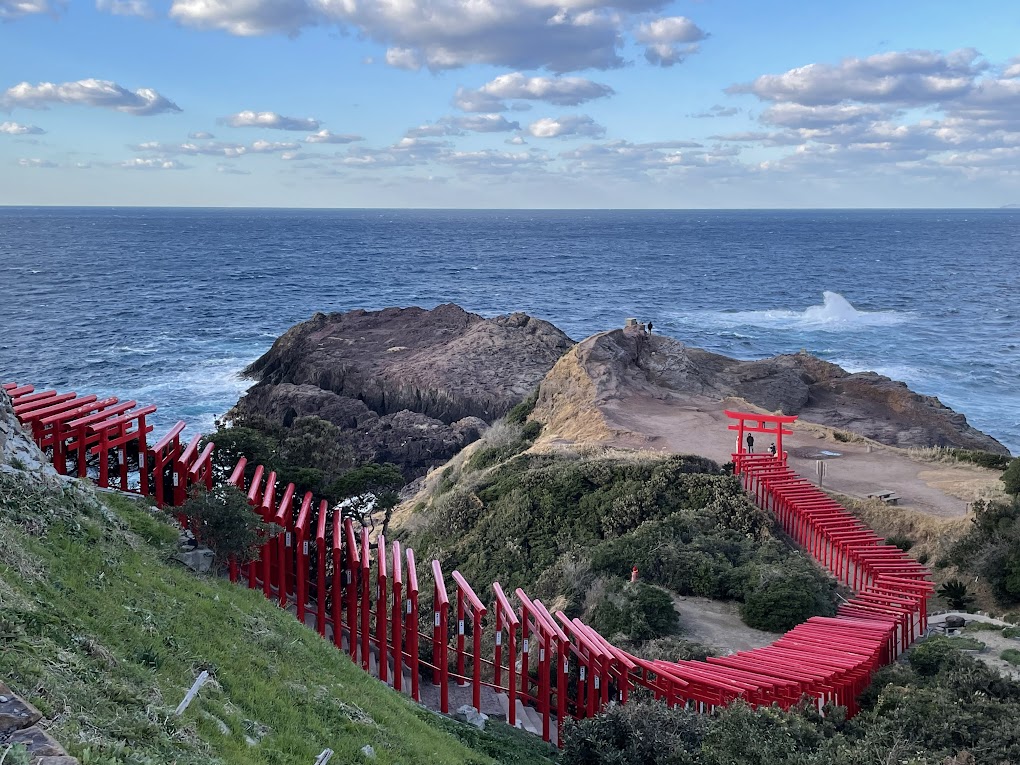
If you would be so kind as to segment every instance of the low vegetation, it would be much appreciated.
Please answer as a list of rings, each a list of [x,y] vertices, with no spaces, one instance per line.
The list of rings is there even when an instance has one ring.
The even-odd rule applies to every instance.
[[[910,765],[1003,765],[1020,762],[1020,739],[1016,728],[1020,715],[1020,685],[958,651],[957,641],[935,637],[916,646],[908,655],[908,664],[895,664],[878,672],[862,699],[863,711],[850,721],[838,710],[828,709],[823,717],[815,706],[806,703],[787,713],[776,708],[754,709],[738,703],[709,716],[667,707],[660,702],[645,701],[612,708],[597,717],[573,724],[566,730],[562,765],[733,765],[869,765],[873,763],[904,763]]]
[[[670,593],[741,601],[743,618],[750,626],[773,631],[786,630],[812,615],[833,613],[834,583],[778,533],[771,516],[750,502],[736,480],[707,459],[691,456],[647,460],[522,452],[527,445],[521,435],[484,444],[465,465],[441,476],[429,506],[418,509],[424,524],[409,540],[422,557],[439,557],[448,571],[456,567],[475,584],[497,580],[510,589],[520,586],[573,617],[580,616],[598,625],[607,637],[640,642],[676,632]],[[626,585],[635,566],[640,570],[641,586]],[[497,449],[503,451],[497,462],[479,456]]]
[[[208,439],[215,443],[214,468],[219,483],[225,482],[241,457],[247,458],[246,479],[250,482],[257,465],[276,473],[279,486],[295,483],[298,498],[310,491],[317,497],[343,509],[344,513],[359,521],[366,519],[369,513],[380,512],[385,514],[397,504],[399,489],[406,483],[398,467],[387,463],[359,463],[342,430],[332,423],[314,416],[298,417],[286,428],[257,417],[248,418],[229,425],[222,424]]]
[[[967,534],[957,544],[951,552],[951,562],[961,570],[982,578],[990,587],[998,603],[1003,606],[1010,606],[1020,602],[1020,496],[1014,496],[1008,501],[979,501],[972,504],[973,516],[972,524]]]
[[[360,748],[372,745],[376,763],[528,764],[547,762],[548,750],[531,736],[492,722],[485,732],[440,718],[381,685],[320,637],[257,593],[216,578],[197,576],[172,560],[179,533],[157,510],[120,496],[103,495],[101,504],[92,491],[43,487],[0,473],[0,677],[42,711],[51,734],[86,765],[221,765],[309,765],[325,747],[335,750],[335,763],[367,762]],[[173,710],[202,670],[214,676],[180,718]]]

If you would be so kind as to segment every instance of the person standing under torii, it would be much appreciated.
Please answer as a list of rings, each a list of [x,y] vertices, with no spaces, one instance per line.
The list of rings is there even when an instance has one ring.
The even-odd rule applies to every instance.
[[[751,433],[748,433],[746,439],[748,453],[753,453],[754,438]]]

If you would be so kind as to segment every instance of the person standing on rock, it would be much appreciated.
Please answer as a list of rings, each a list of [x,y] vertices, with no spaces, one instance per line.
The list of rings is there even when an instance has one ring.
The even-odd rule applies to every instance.
[[[746,439],[747,447],[748,449],[748,453],[753,453],[754,438],[753,438],[752,434],[748,433]]]
[[[647,326],[647,330],[650,335],[652,332],[653,326],[652,322],[648,322]]]

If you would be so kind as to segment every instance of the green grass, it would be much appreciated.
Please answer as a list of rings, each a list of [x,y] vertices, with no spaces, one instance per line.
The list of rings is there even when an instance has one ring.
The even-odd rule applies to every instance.
[[[546,745],[503,725],[485,734],[439,718],[372,679],[336,649],[257,593],[216,578],[199,577],[170,560],[178,533],[149,508],[119,496],[104,496],[102,505],[87,495],[26,488],[7,476],[0,477],[0,677],[42,711],[53,736],[87,765],[237,764],[310,764],[325,747],[336,751],[333,763],[365,762],[359,750],[368,743],[376,751],[375,763],[548,763]],[[180,719],[172,712],[202,669],[214,676]]]
[[[986,647],[984,643],[974,638],[966,637],[955,637],[950,638],[952,646],[959,650],[966,650],[981,651]]]
[[[977,621],[972,621],[965,628],[966,632],[998,632],[1003,630],[1003,626],[995,624]]]

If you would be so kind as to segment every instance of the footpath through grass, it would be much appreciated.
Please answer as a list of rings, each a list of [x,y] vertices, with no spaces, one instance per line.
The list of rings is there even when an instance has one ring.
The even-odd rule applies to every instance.
[[[325,747],[335,750],[335,763],[369,762],[359,750],[371,744],[377,763],[548,763],[546,745],[498,723],[485,732],[434,716],[365,674],[336,649],[255,592],[213,578],[199,577],[170,560],[178,533],[148,508],[120,496],[103,496],[100,504],[89,491],[44,489],[0,473],[0,677],[44,712],[51,734],[86,765],[236,764],[310,764]],[[202,669],[215,676],[180,719],[172,712]]]

